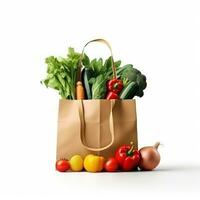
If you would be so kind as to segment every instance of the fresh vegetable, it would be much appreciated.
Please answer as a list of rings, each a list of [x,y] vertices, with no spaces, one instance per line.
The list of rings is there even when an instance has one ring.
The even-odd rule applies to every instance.
[[[107,81],[111,79],[112,77],[112,66],[111,57],[107,58],[104,63],[102,58],[98,59],[100,60],[94,59],[92,60],[89,65],[85,66],[85,71],[86,69],[90,70],[89,72],[90,80],[89,78],[89,83],[92,93],[92,99],[105,99],[106,97],[107,90],[106,85]],[[114,64],[117,70],[120,67],[121,61],[115,61]],[[84,84],[86,92],[87,94],[88,87],[86,87],[85,81]]]
[[[114,92],[114,93],[118,94],[122,91],[123,87],[123,85],[122,80],[114,78],[114,79],[109,80],[107,84],[107,87],[108,91]]]
[[[76,98],[77,100],[84,99],[85,99],[85,92],[81,81],[79,81],[77,82],[76,91]]]
[[[110,100],[111,99],[119,99],[119,96],[118,95],[121,91],[123,87],[123,84],[121,80],[119,79],[114,78],[110,80],[109,80],[107,84],[107,89],[108,93],[106,97],[106,99]]]
[[[84,160],[84,167],[86,171],[91,172],[99,172],[103,170],[104,164],[104,159],[105,161],[104,157],[100,156],[97,156],[95,155],[90,154],[86,156]]]
[[[107,76],[107,80],[111,79],[112,77],[113,72],[112,69],[112,64],[111,57],[107,58],[105,61],[105,63],[102,58],[96,59],[96,58],[92,60],[89,64],[88,63],[86,67],[84,64],[85,68],[91,69],[92,71],[93,77],[96,77],[101,74],[105,75],[105,79]],[[115,65],[116,70],[120,68],[121,62],[119,59],[118,61],[114,62],[114,67]]]
[[[75,94],[77,78],[78,68],[81,54],[77,52],[76,53],[72,47],[68,48],[68,52],[67,57],[56,57],[52,56],[48,57],[45,61],[47,65],[47,78],[40,82],[42,83],[47,87],[49,87],[59,91],[60,96],[65,99],[76,99]],[[87,58],[88,58],[85,54],[82,62],[87,64]]]
[[[119,164],[121,168],[125,171],[130,171],[136,169],[138,167],[140,159],[140,154],[138,150],[134,150],[134,146],[132,141],[131,144],[132,145],[125,145],[121,146],[117,151],[116,150],[115,157]]]
[[[118,164],[117,160],[113,157],[112,157],[110,158],[106,161],[106,162],[104,166],[104,169],[108,172],[116,172],[118,169]]]
[[[48,67],[47,70],[47,78],[41,82],[46,85],[46,87],[50,87],[54,89],[58,90],[62,98],[71,99],[75,99],[75,88],[76,84],[77,66],[79,61],[80,55],[80,54],[75,52],[73,48],[69,48],[68,50],[68,54],[66,58],[60,58],[62,57],[57,58],[53,56],[46,58],[46,63]]]
[[[125,66],[117,70],[117,77],[121,79],[122,79],[124,87],[125,87],[131,83],[132,82],[136,84],[137,84],[137,90],[135,87],[134,93],[135,94],[130,96],[135,96],[142,97],[144,94],[143,90],[146,88],[147,84],[146,80],[146,76],[145,76],[138,70],[134,68],[133,67],[133,66],[129,64],[130,65],[125,65]]]
[[[70,169],[70,165],[68,160],[61,159],[63,160],[57,160],[56,163],[56,170],[60,172],[65,172],[69,170]]]
[[[96,77],[98,78],[94,78],[90,79],[90,83],[92,83],[92,98],[95,99],[104,99],[106,94],[106,83],[107,79],[101,74],[98,76]]]
[[[157,149],[158,149],[158,148],[160,144],[158,141],[154,146],[149,146],[141,148],[139,152],[140,152],[141,158],[139,164],[139,168],[142,170],[152,170],[157,167],[160,161],[160,155]]]
[[[73,171],[79,172],[77,171],[82,171],[83,167],[83,160],[81,156],[79,155],[75,155],[70,159],[70,164],[72,172]]]
[[[132,99],[136,94],[138,90],[138,84],[134,82],[130,82],[122,91],[120,95],[120,99]]]
[[[118,78],[122,75],[123,71],[127,70],[128,69],[133,68],[133,65],[131,64],[127,64],[121,67],[116,70],[117,78]]]
[[[87,68],[84,68],[82,72],[82,77],[83,83],[85,90],[87,100],[88,99],[92,99],[92,98],[91,83],[90,85],[89,81],[92,77],[92,70]]]
[[[115,93],[110,91],[107,95],[106,98],[106,99],[110,100],[111,99],[119,99],[119,98],[118,94]]]

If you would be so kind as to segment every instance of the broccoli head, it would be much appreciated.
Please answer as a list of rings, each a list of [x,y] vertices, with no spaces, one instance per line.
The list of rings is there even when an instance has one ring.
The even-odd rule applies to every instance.
[[[125,86],[129,84],[131,82],[133,82],[137,84],[138,85],[137,89],[138,88],[136,93],[135,96],[142,97],[144,94],[143,90],[147,87],[146,76],[144,75],[138,70],[131,65],[126,65],[128,66],[125,66],[123,70],[118,73],[120,74],[118,74],[122,80],[124,85]]]

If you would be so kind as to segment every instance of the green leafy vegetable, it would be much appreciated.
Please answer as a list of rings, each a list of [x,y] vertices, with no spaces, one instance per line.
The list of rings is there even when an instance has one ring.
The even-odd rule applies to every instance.
[[[93,83],[92,88],[92,98],[95,99],[104,99],[106,94],[106,83],[107,79],[105,78],[103,74],[101,74],[95,78],[90,79],[90,82]]]
[[[69,48],[68,50],[68,54],[66,58],[59,57],[59,58],[52,56],[48,57],[45,61],[47,65],[47,75],[46,79],[42,81],[46,86],[54,89],[58,90],[62,98],[71,99],[75,99],[75,90],[76,82],[77,70],[80,57],[80,53],[75,52],[73,48]]]
[[[92,93],[92,99],[104,99],[106,95],[107,90],[106,89],[106,82],[110,79],[111,79],[113,74],[112,69],[111,57],[109,57],[109,58],[105,60],[105,63],[102,58],[96,59],[96,58],[91,61],[90,64],[86,65],[83,65],[87,68],[86,69],[90,70],[90,73],[91,77],[89,81],[90,85],[92,85],[92,89],[91,87]],[[120,67],[121,63],[121,61],[116,61],[114,64],[117,70]],[[85,84],[85,88],[87,87]],[[84,80],[83,82],[85,82]]]

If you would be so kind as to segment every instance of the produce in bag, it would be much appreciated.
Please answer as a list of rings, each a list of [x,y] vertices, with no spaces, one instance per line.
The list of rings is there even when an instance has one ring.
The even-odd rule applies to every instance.
[[[75,52],[74,48],[69,47],[67,57],[56,57],[52,56],[48,57],[45,61],[47,65],[47,77],[41,82],[47,87],[49,87],[59,91],[61,98],[68,99],[131,99],[136,96],[141,97],[145,94],[143,92],[147,85],[146,81],[146,77],[138,70],[133,67],[133,65],[129,64],[121,66],[121,61],[119,60],[115,62],[113,60],[111,56],[104,61],[102,58],[95,58],[91,60],[84,52],[83,56],[81,53]],[[113,76],[112,61],[114,63],[114,67],[116,71]],[[80,59],[84,68],[80,69]]]

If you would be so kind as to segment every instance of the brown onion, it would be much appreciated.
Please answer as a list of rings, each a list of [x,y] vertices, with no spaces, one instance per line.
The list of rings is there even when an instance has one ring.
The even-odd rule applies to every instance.
[[[150,146],[144,147],[139,150],[141,155],[141,157],[140,161],[139,166],[141,170],[152,170],[157,167],[160,161],[160,155],[158,151],[157,152],[158,147],[160,144],[158,141],[154,146]]]

